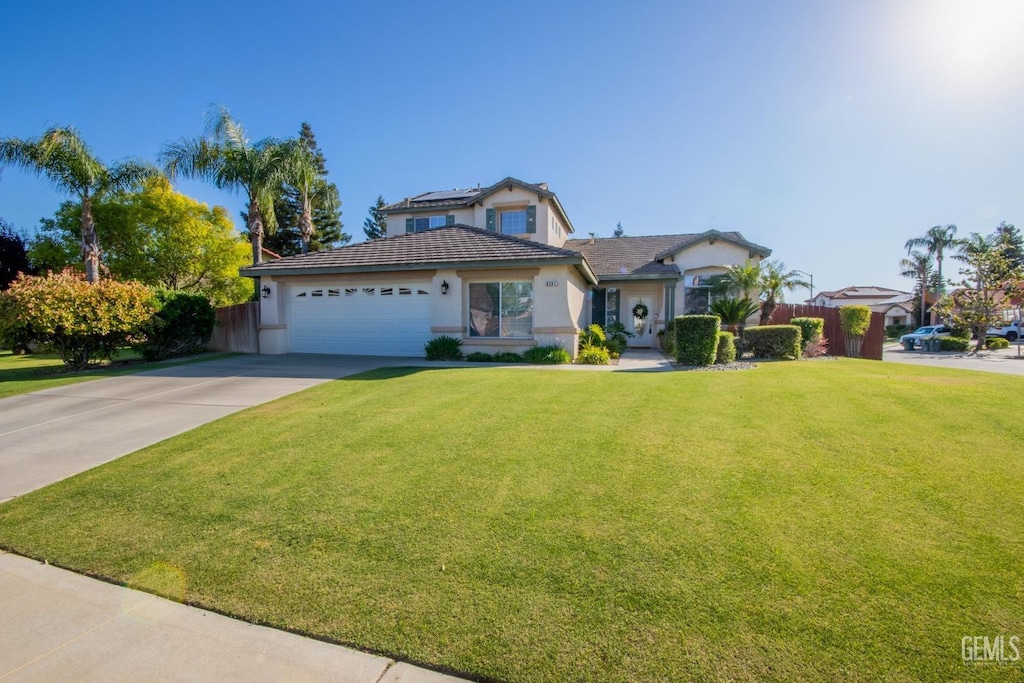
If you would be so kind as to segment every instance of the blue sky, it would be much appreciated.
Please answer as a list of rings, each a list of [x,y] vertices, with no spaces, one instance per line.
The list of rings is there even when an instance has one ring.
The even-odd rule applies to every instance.
[[[1001,220],[1024,225],[1024,1],[899,0],[732,2],[441,2],[292,3],[4,3],[0,21],[7,28],[0,64],[0,136],[34,137],[51,125],[76,125],[99,156],[108,161],[135,155],[153,160],[166,140],[200,134],[209,103],[224,103],[254,137],[295,135],[302,121],[310,122],[342,194],[346,230],[361,240],[363,218],[379,192],[391,202],[426,190],[486,185],[510,174],[531,182],[547,181],[560,198],[578,232],[608,236],[620,220],[629,235],[739,229],[751,241],[769,246],[789,266],[813,273],[817,290],[871,284],[911,288],[897,273],[904,241],[939,223],[988,234]],[[33,176],[6,169],[0,177],[0,216],[29,231],[63,199]],[[178,188],[206,202],[227,205],[236,216],[242,199],[193,182],[181,182]]]

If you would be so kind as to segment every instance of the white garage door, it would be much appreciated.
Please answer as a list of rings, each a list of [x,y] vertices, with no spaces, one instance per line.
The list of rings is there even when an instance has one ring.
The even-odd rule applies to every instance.
[[[399,285],[314,285],[289,287],[289,351],[299,353],[405,356],[423,356],[424,344],[431,339],[432,306],[429,282],[413,282]]]

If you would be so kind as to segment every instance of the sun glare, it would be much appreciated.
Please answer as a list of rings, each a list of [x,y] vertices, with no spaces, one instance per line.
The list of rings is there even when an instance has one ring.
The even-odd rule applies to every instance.
[[[1019,77],[1024,70],[1024,0],[929,0],[913,4],[913,10],[903,17],[904,26],[926,70],[949,86],[986,89]]]

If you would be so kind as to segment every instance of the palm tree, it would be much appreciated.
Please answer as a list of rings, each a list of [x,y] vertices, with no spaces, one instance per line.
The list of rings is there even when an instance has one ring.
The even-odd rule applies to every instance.
[[[921,301],[919,325],[924,325],[928,285],[933,273],[931,259],[928,254],[917,251],[911,251],[908,258],[901,259],[899,264],[901,276],[917,280],[921,289]]]
[[[780,261],[765,261],[760,264],[760,276],[758,285],[761,291],[761,308],[760,325],[768,325],[773,312],[784,299],[784,292],[799,287],[807,287],[808,283],[801,279],[797,271],[787,271],[785,264]]]
[[[245,192],[247,201],[246,225],[252,244],[254,264],[262,262],[262,242],[265,231],[271,232],[277,227],[273,203],[289,167],[289,144],[274,138],[264,138],[254,143],[250,142],[241,123],[232,118],[228,110],[222,106],[208,114],[206,136],[192,139],[185,138],[166,145],[160,156],[167,174],[172,178],[179,175],[208,181],[221,189]]]
[[[939,299],[944,295],[945,285],[943,277],[943,261],[945,252],[958,244],[956,238],[957,226],[953,224],[943,226],[934,226],[927,231],[924,236],[910,239],[905,245],[909,256],[913,250],[920,248],[924,249],[928,255],[933,256],[937,262],[938,292]]]
[[[333,206],[338,199],[337,187],[322,178],[315,158],[307,143],[301,139],[287,142],[287,167],[285,175],[285,182],[297,191],[302,208],[298,222],[301,238],[301,250],[303,254],[308,253],[310,243],[315,227],[312,220],[312,208],[314,204],[321,206]]]
[[[87,281],[93,283],[99,282],[101,251],[92,212],[93,203],[107,193],[134,189],[147,179],[160,173],[155,167],[131,158],[108,166],[96,157],[74,127],[55,127],[47,130],[39,138],[21,139],[12,137],[0,139],[0,167],[7,165],[31,171],[46,179],[60,192],[76,197],[81,204],[81,250]]]
[[[744,327],[747,319],[760,309],[758,304],[748,298],[723,298],[711,303],[710,312],[719,316],[722,324],[727,326],[729,331],[735,334]]]
[[[740,294],[742,299],[749,299],[753,301],[755,298],[754,294],[759,288],[761,277],[761,264],[748,259],[744,264],[730,266],[725,274],[725,278],[733,290]]]

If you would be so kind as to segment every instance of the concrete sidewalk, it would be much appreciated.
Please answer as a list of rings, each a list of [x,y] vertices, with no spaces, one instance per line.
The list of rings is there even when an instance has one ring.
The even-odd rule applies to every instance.
[[[105,583],[15,555],[0,553],[0,681],[78,681],[106,683],[148,681],[326,681],[360,683],[458,683],[459,679],[384,658],[265,627],[258,626],[140,592]]]

